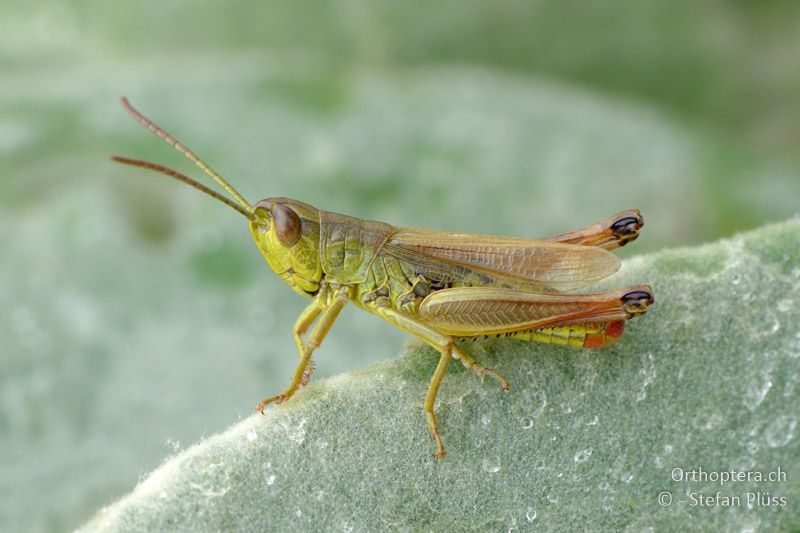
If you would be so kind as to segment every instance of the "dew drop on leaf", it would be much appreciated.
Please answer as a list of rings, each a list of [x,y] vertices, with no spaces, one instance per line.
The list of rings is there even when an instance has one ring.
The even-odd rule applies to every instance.
[[[790,442],[793,437],[797,422],[795,416],[785,415],[781,415],[769,424],[765,430],[765,436],[768,447],[775,448],[784,446]]]
[[[574,463],[582,463],[589,459],[593,452],[594,451],[590,448],[579,451],[579,452],[575,454],[574,459]]]
[[[482,464],[483,470],[490,473],[495,473],[501,470],[501,466],[499,458],[495,456],[483,459]]]

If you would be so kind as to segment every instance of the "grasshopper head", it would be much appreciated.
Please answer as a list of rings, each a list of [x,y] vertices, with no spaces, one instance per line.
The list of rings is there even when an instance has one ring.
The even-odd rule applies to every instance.
[[[258,202],[253,206],[254,217],[250,222],[251,233],[258,247],[271,268],[278,274],[296,291],[307,296],[316,294],[323,274],[319,256],[319,210],[305,203],[287,198],[269,198]]]
[[[218,183],[231,197],[226,197],[185,175],[175,170],[156,163],[116,156],[111,158],[118,162],[148,169],[168,175],[201,191],[239,212],[249,220],[251,232],[256,243],[272,269],[277,273],[297,292],[305,296],[313,296],[319,291],[322,270],[319,254],[319,211],[310,205],[286,198],[273,198],[262,200],[252,205],[231,185],[207,164],[180,142],[139,112],[123,96],[122,105],[134,119],[179,151]]]

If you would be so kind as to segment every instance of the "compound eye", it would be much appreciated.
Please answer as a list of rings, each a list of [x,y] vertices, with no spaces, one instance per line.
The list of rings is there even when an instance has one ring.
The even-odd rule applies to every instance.
[[[301,235],[301,221],[297,213],[288,206],[279,204],[273,207],[272,211],[272,215],[275,231],[279,241],[286,247],[290,247],[297,242]]]

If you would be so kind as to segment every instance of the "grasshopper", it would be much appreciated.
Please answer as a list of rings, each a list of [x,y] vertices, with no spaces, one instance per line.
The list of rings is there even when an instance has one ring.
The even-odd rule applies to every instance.
[[[172,169],[151,162],[115,156],[114,161],[163,173],[202,191],[241,213],[248,221],[252,237],[268,264],[295,292],[312,300],[296,320],[293,330],[299,361],[290,383],[282,393],[262,399],[255,408],[262,413],[267,405],[284,403],[309,382],[313,370],[312,357],[348,301],[419,338],[441,353],[428,387],[423,409],[427,427],[436,445],[436,458],[444,457],[445,449],[434,411],[435,400],[450,359],[456,359],[480,377],[490,376],[508,392],[509,384],[503,376],[477,362],[458,341],[475,337],[493,336],[594,349],[613,343],[623,334],[625,320],[644,314],[654,299],[650,286],[640,285],[612,291],[583,294],[571,292],[615,273],[621,264],[609,251],[636,239],[644,221],[637,209],[623,211],[588,227],[541,240],[447,232],[395,226],[315,208],[303,202],[285,197],[266,198],[251,205],[221,176],[175,138],[141,114],[123,96],[122,105],[133,118],[197,165],[230,195],[231,199]]]

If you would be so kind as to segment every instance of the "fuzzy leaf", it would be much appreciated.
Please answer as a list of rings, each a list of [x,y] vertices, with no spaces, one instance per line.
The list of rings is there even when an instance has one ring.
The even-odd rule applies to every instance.
[[[99,513],[84,530],[311,530],[368,531],[390,527],[413,530],[542,528],[556,530],[671,528],[677,523],[686,530],[788,530],[800,527],[800,487],[797,469],[800,402],[800,218],[693,249],[677,249],[631,258],[607,285],[651,283],[657,300],[646,316],[631,322],[621,342],[607,349],[592,351],[492,339],[469,347],[477,358],[508,377],[513,389],[505,395],[491,379],[483,383],[454,363],[439,394],[437,411],[449,455],[437,462],[422,418],[421,405],[437,354],[426,346],[412,345],[404,357],[313,383],[285,405],[251,417],[167,460],[124,498]],[[786,480],[713,482],[714,472],[773,472],[786,471]],[[715,496],[717,492],[740,500],[727,510],[690,505],[692,493]],[[659,505],[660,492],[670,492],[672,505]]]

